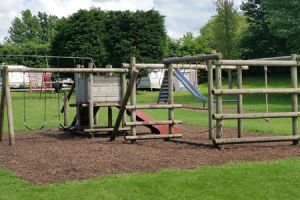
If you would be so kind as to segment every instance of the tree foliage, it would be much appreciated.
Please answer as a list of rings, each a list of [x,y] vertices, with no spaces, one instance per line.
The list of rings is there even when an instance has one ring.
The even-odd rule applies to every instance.
[[[240,43],[240,47],[243,51],[243,57],[246,59],[250,59],[267,57],[280,56],[286,55],[290,51],[286,47],[286,40],[278,37],[271,34],[268,26],[268,22],[265,19],[268,13],[265,7],[265,4],[263,0],[249,0],[242,3],[241,7],[246,17],[247,22],[249,25],[248,29],[246,30]]]
[[[299,39],[300,31],[300,25],[299,27],[300,17],[299,10],[300,4],[299,0],[287,0],[283,1],[275,0],[267,0],[269,1],[264,1],[267,13],[268,13],[265,17],[266,22],[268,22],[268,27],[270,28],[270,32],[276,36],[283,39],[287,39],[287,47],[294,53],[300,52],[300,37]]]
[[[17,44],[21,44],[29,42],[31,42],[39,44],[45,44],[50,42],[53,37],[54,33],[54,27],[55,23],[58,18],[55,16],[49,15],[49,16],[45,13],[38,12],[38,16],[33,16],[30,10],[26,10],[21,12],[22,13],[22,17],[21,19],[17,17],[13,20],[12,25],[9,29],[8,32],[10,34],[9,38],[6,38],[6,42],[11,43]]]
[[[37,55],[44,56],[49,55],[50,49],[50,45],[48,44],[36,44],[32,42],[26,42],[28,43],[20,44],[10,44],[8,43],[0,44],[0,54],[5,54],[5,55],[9,54],[14,55]],[[6,56],[8,57],[0,57],[0,63],[5,63],[11,65],[26,65],[24,66],[39,68],[46,67],[46,62],[45,58],[20,57],[12,57]]]
[[[106,31],[106,37],[104,42],[106,48],[109,53],[109,60],[113,66],[120,66],[122,62],[129,62],[129,57],[136,57],[137,62],[144,63],[148,63],[150,62],[155,63],[159,62],[163,59],[164,53],[164,48],[166,41],[166,31],[164,25],[164,16],[160,15],[158,11],[153,10],[145,11],[139,11],[134,12],[128,11],[111,11],[107,12]]]
[[[105,35],[104,28],[104,21],[106,17],[105,12],[97,8],[91,8],[89,11],[85,10],[80,10],[67,18],[63,18],[57,21],[56,26],[56,34],[51,44],[51,54],[54,55],[64,56],[83,57],[92,57],[96,65],[99,66],[105,65],[107,62],[107,53],[103,44],[104,36]],[[67,60],[61,60],[62,66],[69,67],[74,65],[73,61]],[[77,62],[83,63],[85,61],[81,60]]]
[[[251,59],[268,57],[283,56],[289,54],[289,50],[286,46],[286,39],[280,38],[271,34],[269,29],[268,22],[265,20],[268,13],[265,7],[265,1],[261,0],[247,0],[242,3],[241,8],[244,14],[249,25],[248,29],[244,33],[239,45],[239,49],[243,52],[242,58],[247,59]],[[251,67],[249,71],[244,73],[261,73],[263,69],[260,67]],[[270,73],[277,73],[285,69],[281,68],[269,68]]]
[[[189,33],[182,35],[184,36],[178,39],[172,39],[172,38],[168,36],[165,53],[167,54],[165,55],[175,54],[179,57],[188,56],[194,56],[200,54],[208,54],[210,53],[212,49],[208,47],[209,45],[208,40],[202,36],[194,37],[192,33],[188,32]]]
[[[229,59],[235,59],[239,58],[240,54],[237,47],[238,47],[239,41],[242,33],[247,26],[245,22],[245,18],[240,14],[239,15],[238,10],[234,5],[233,1],[227,0],[215,0],[214,3],[216,9],[217,15],[212,16],[208,22],[200,31],[202,36],[204,36],[210,43],[210,47],[217,50],[217,51],[222,53],[224,58]]]

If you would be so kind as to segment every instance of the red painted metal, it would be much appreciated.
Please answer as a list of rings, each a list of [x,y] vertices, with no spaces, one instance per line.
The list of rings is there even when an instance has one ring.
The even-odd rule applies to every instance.
[[[161,134],[169,134],[169,126],[167,125],[146,125],[146,127],[150,128],[150,129],[152,133]],[[139,121],[155,121],[154,119],[144,113],[140,110],[136,109],[136,120]],[[180,133],[180,127],[179,127],[176,125],[174,125],[174,133]],[[130,117],[131,112],[130,110],[126,110],[127,115],[129,115]]]

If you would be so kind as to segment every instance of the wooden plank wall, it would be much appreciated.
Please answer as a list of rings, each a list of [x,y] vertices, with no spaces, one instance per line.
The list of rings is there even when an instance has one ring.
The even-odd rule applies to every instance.
[[[121,101],[121,77],[119,76],[94,76],[93,94],[95,103],[96,102],[115,101]]]
[[[88,77],[86,77],[85,78],[84,73],[78,73],[78,76],[77,74],[75,82],[76,86],[76,102],[81,103],[87,103],[88,101]]]
[[[121,101],[121,77],[119,76],[94,76],[93,81],[93,92],[94,102],[98,102],[117,101]],[[79,74],[76,78],[75,82],[76,86],[76,101],[79,103],[87,103],[88,101],[88,78],[81,74]]]

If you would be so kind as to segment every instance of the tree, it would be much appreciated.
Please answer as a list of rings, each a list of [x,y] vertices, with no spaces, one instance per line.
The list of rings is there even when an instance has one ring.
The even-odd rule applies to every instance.
[[[211,24],[211,33],[213,33],[214,45],[216,47],[217,51],[222,53],[224,58],[229,59],[235,59],[239,58],[240,54],[237,48],[240,38],[241,34],[246,27],[245,22],[245,18],[239,14],[237,9],[234,5],[233,1],[227,0],[215,0],[214,3],[217,11],[217,15],[213,16],[211,21],[208,22]]]
[[[300,31],[300,25],[299,27],[300,16],[299,12],[300,2],[297,0],[287,0],[283,1],[275,0],[267,0],[269,1],[264,1],[267,13],[268,13],[265,17],[265,19],[268,23],[268,27],[270,28],[270,32],[276,36],[283,39],[287,39],[287,47],[291,49],[291,51],[295,53],[300,51],[300,37],[299,39]]]
[[[214,31],[217,28],[213,26],[217,25],[216,24],[214,18],[210,18],[208,22],[202,27],[200,29],[200,33],[201,37],[206,39],[208,43],[208,47],[209,47],[214,50],[218,49],[217,46],[217,42],[215,38]]]
[[[105,36],[105,21],[108,15],[103,11],[94,7],[89,10],[80,10],[67,18],[63,18],[57,21],[57,23],[55,27],[56,33],[51,44],[51,54],[54,55],[64,56],[85,57],[92,57],[97,67],[98,66],[104,66],[108,63],[107,58],[107,53],[103,43]],[[61,66],[69,67],[74,65],[73,61],[67,60],[61,60]],[[81,64],[87,64],[87,62],[83,63],[83,60],[76,60]]]
[[[49,17],[46,13],[43,13],[39,12],[37,16],[32,15],[31,11],[30,10],[26,10],[21,12],[22,13],[22,17],[21,19],[17,17],[13,20],[12,25],[9,29],[8,32],[10,34],[9,38],[4,39],[8,42],[11,42],[16,44],[20,44],[28,42],[32,42],[36,43],[43,44],[49,43],[54,34],[54,25],[56,21],[58,18],[55,16],[50,15]]]
[[[178,55],[180,51],[181,44],[180,39],[174,39],[169,36],[167,36],[166,40],[166,44],[164,52],[165,52],[165,56],[174,55]]]
[[[41,26],[41,32],[39,38],[42,42],[43,43],[50,43],[53,38],[54,38],[55,32],[55,26],[56,22],[58,19],[58,17],[53,15],[48,15],[44,12],[45,13],[39,12],[38,13],[38,19]]]
[[[160,15],[158,11],[153,10],[145,11],[139,11],[133,12],[129,11],[109,11],[106,23],[106,37],[104,41],[105,46],[108,53],[109,60],[113,66],[120,66],[122,62],[129,62],[130,57],[136,57],[137,62],[142,63],[156,63],[161,62],[164,56],[164,48],[166,44],[166,31],[164,25],[164,16]]]
[[[208,42],[206,39],[206,38],[199,36],[195,38],[192,33],[188,33],[181,38],[180,37],[181,44],[179,56],[185,56],[189,55],[191,56],[195,56],[199,54],[207,54],[211,52],[212,50],[212,49],[208,47]]]
[[[167,41],[165,52],[166,55],[176,55],[179,57],[188,56],[195,56],[199,54],[207,54],[211,52],[212,50],[209,46],[208,40],[206,38],[202,36],[194,37],[192,33],[188,32],[182,37],[178,39],[173,39],[168,36]]]
[[[265,7],[265,1],[261,0],[248,0],[242,3],[241,8],[246,18],[247,23],[249,25],[247,29],[243,34],[238,48],[242,51],[242,58],[247,59],[251,59],[268,57],[283,56],[289,54],[289,50],[286,46],[286,39],[277,37],[270,33],[268,22],[265,20],[268,13]],[[246,73],[262,73],[262,68],[260,67],[251,67]],[[285,69],[281,68],[269,68],[270,73],[276,73]]]
[[[0,54],[3,54],[8,55],[6,54],[15,55],[39,55],[44,56],[49,55],[50,48],[49,44],[38,44],[31,42],[26,42],[28,43],[20,44],[14,44],[8,43],[0,44]],[[46,67],[46,63],[45,58],[25,57],[15,57],[11,56],[13,57],[0,57],[0,63],[4,63],[12,65],[24,65],[30,67],[39,68]]]

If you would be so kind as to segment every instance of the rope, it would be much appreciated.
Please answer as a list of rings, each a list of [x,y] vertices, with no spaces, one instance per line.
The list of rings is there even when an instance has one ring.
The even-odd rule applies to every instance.
[[[267,90],[267,66],[264,66],[265,80],[265,87]],[[268,113],[268,94],[265,94],[266,104],[266,113]],[[270,121],[269,118],[265,118],[265,121],[268,122]],[[264,57],[263,60],[264,62]]]
[[[198,70],[198,62],[196,60],[196,70],[195,68],[196,72],[195,77],[195,82],[193,86],[197,86],[196,85],[198,81],[197,80],[198,74],[197,76]]]
[[[190,76],[190,83],[192,83],[192,75],[191,66],[191,62],[189,62]],[[193,84],[193,86],[194,86],[194,85]]]
[[[180,71],[181,70],[177,62],[177,69]],[[182,65],[182,70],[183,68],[183,63]],[[180,64],[181,64],[181,63],[180,62]]]

